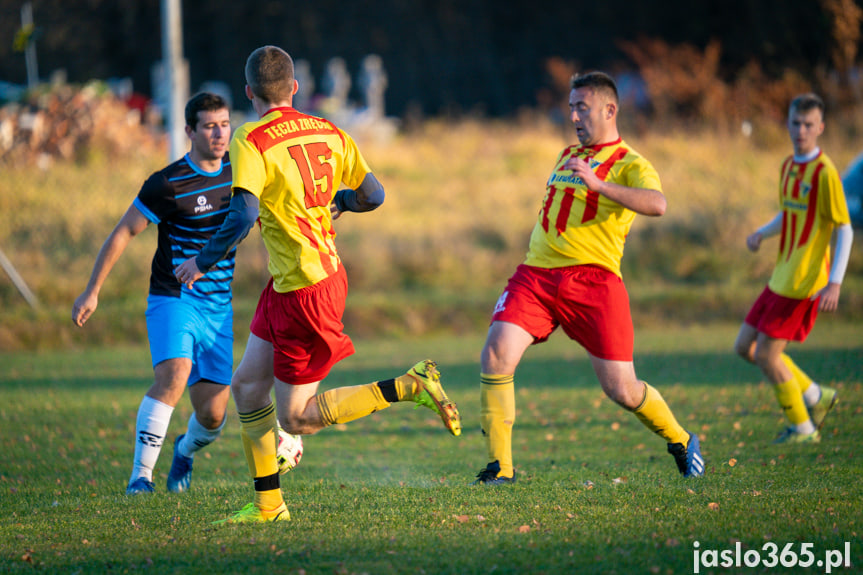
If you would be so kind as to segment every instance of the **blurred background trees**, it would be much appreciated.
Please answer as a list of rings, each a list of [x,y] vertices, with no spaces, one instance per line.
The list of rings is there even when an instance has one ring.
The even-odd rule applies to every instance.
[[[761,111],[752,91],[779,81],[807,82],[843,107],[861,101],[860,81],[856,63],[860,38],[861,6],[856,0],[788,2],[781,0],[665,0],[575,4],[558,0],[538,0],[528,3],[481,0],[380,0],[358,3],[324,0],[315,3],[275,0],[244,3],[222,0],[183,0],[184,51],[189,63],[192,90],[211,80],[229,85],[235,103],[244,104],[242,69],[247,54],[262,43],[277,44],[310,63],[311,73],[319,79],[332,57],[344,58],[350,70],[359,70],[361,59],[371,52],[380,56],[390,76],[385,105],[393,115],[473,112],[493,116],[511,115],[523,107],[534,107],[555,84],[548,68],[549,59],[561,59],[577,70],[600,68],[641,73],[657,114],[683,111],[686,118],[709,109],[727,118]],[[70,83],[115,77],[131,77],[136,92],[152,95],[152,65],[161,58],[159,0],[32,0],[41,72],[64,70]],[[0,1],[0,81],[25,84],[25,61],[11,41],[21,29],[20,10],[23,0]],[[770,89],[769,100],[786,96]]]

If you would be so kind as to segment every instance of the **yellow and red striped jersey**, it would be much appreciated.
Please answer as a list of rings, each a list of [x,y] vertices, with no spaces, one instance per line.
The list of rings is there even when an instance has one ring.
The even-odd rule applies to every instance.
[[[335,237],[330,206],[336,192],[343,184],[355,190],[371,171],[352,138],[329,121],[301,113],[291,107],[273,108],[260,120],[244,124],[235,132],[229,149],[233,165],[233,188],[242,188],[258,197],[260,204],[259,218],[262,236],[269,255],[269,270],[274,279],[274,289],[282,294],[315,284],[335,273],[340,263],[334,241]]]
[[[840,177],[832,161],[822,151],[813,160],[801,163],[795,162],[793,156],[789,156],[782,165],[779,189],[779,197],[782,214],[782,224],[777,261],[768,286],[775,293],[789,298],[802,299],[808,298],[827,285],[829,272],[830,244],[834,226],[850,223],[850,218]]]
[[[589,264],[599,265],[621,277],[620,264],[626,238],[636,213],[588,188],[582,180],[563,167],[569,158],[575,156],[586,160],[600,179],[629,187],[650,189],[661,191],[660,179],[652,164],[626,144],[621,138],[613,142],[595,146],[574,145],[566,148],[559,155],[553,171],[548,180],[545,197],[530,239],[529,250],[524,264],[544,268],[553,268]]]

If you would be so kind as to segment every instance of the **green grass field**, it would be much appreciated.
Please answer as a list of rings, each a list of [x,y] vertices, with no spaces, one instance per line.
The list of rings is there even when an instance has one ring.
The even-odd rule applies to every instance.
[[[164,484],[175,437],[183,431],[190,412],[187,398],[177,407],[156,473],[157,496],[131,498],[123,495],[131,465],[135,412],[151,378],[147,349],[134,347],[0,355],[0,573],[285,573],[289,574],[490,573],[693,573],[695,550],[757,549],[769,564],[770,543],[798,553],[811,542],[813,567],[700,567],[700,573],[826,573],[826,552],[849,547],[853,568],[832,568],[833,573],[859,573],[863,562],[863,467],[859,439],[863,434],[863,352],[860,326],[823,316],[806,345],[791,347],[792,357],[818,381],[837,386],[842,401],[827,420],[820,446],[777,447],[769,444],[784,422],[771,390],[757,371],[731,354],[736,325],[636,331],[636,367],[640,376],[659,388],[686,427],[700,435],[709,473],[704,479],[682,480],[661,441],[601,394],[582,350],[559,335],[527,353],[516,379],[518,407],[514,444],[519,483],[505,488],[471,487],[467,484],[487,460],[478,427],[478,359],[482,336],[412,340],[358,340],[358,354],[340,363],[325,385],[335,386],[392,377],[426,355],[438,359],[449,394],[458,402],[466,429],[460,438],[450,436],[431,412],[399,404],[362,420],[307,436],[302,464],[282,479],[292,519],[290,523],[213,527],[209,524],[252,500],[233,403],[223,438],[198,455],[191,492],[181,495],[166,494]]]

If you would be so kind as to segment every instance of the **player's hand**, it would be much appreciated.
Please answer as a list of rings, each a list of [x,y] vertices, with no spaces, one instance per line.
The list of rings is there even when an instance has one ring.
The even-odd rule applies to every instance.
[[[834,312],[838,307],[838,302],[841,289],[841,284],[831,282],[821,290],[818,292],[817,297],[820,297],[819,307],[819,311],[824,312]]]
[[[330,203],[330,208],[332,219],[334,220],[338,219],[342,214],[343,212],[338,209],[335,202]]]
[[[599,190],[603,182],[594,172],[587,161],[577,157],[571,157],[563,166],[564,169],[572,170],[573,174],[580,178],[590,190],[597,191]]]
[[[196,256],[188,259],[175,268],[174,275],[181,284],[185,284],[189,289],[193,289],[193,284],[205,274],[197,267]]]
[[[96,309],[98,304],[98,296],[95,294],[89,294],[85,291],[74,301],[72,311],[72,319],[73,323],[80,327],[86,322]]]
[[[761,233],[756,231],[748,236],[746,240],[747,248],[752,252],[756,252],[759,250],[763,237]]]

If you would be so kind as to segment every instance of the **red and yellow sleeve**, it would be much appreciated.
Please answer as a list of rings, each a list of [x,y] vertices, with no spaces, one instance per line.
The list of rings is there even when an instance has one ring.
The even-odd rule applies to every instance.
[[[232,163],[233,182],[231,188],[241,188],[260,198],[266,184],[266,170],[263,156],[260,152],[248,138],[249,132],[246,126],[242,126],[234,135],[230,144],[230,156]]]

